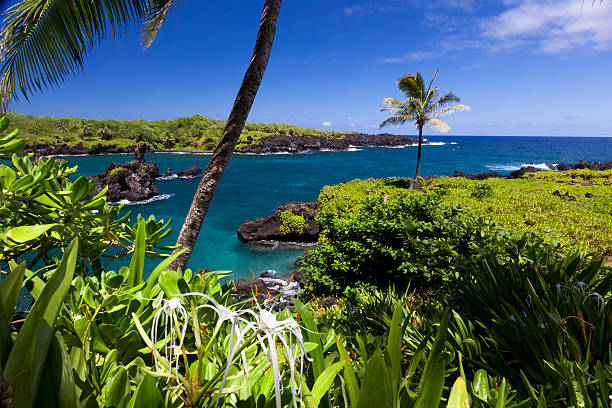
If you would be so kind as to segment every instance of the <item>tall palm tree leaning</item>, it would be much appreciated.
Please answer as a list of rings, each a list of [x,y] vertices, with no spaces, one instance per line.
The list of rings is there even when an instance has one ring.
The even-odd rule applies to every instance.
[[[388,125],[399,125],[414,121],[419,132],[416,171],[414,179],[415,183],[420,172],[421,150],[423,139],[423,130],[424,126],[430,126],[439,131],[444,132],[450,131],[450,126],[437,118],[462,110],[471,110],[470,106],[458,104],[450,106],[451,104],[460,102],[460,98],[451,91],[440,96],[440,91],[437,86],[432,87],[438,71],[437,68],[427,88],[419,71],[415,75],[406,75],[398,80],[398,88],[406,95],[406,100],[402,102],[392,98],[385,98],[382,102],[383,107],[380,111],[390,112],[391,116],[382,122],[379,126],[381,128]]]
[[[131,24],[144,22],[144,46],[149,47],[156,37],[175,0],[21,0],[8,10],[0,36],[0,97],[0,107],[4,113],[9,104],[17,97],[17,87],[25,98],[45,87],[56,86],[77,69],[83,69],[85,55],[109,33],[123,34]],[[185,252],[174,261],[171,267],[185,269],[215,191],[228,164],[248,116],[265,71],[273,43],[282,0],[265,0],[258,33],[253,52],[243,80],[221,138],[205,170],[177,240]]]

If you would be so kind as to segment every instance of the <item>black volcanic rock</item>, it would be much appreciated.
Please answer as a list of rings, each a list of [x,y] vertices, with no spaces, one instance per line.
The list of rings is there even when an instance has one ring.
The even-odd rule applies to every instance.
[[[120,165],[114,162],[110,163],[104,173],[88,177],[96,182],[96,188],[92,194],[97,194],[105,185],[109,187],[107,197],[110,202],[118,202],[122,200],[127,200],[131,202],[143,201],[151,198],[157,195],[158,189],[155,180],[159,175],[159,169],[156,163],[152,162],[148,162],[144,160],[144,154],[137,156],[142,160],[135,160],[124,163]]]
[[[252,153],[263,154],[287,152],[290,153],[301,153],[305,151],[334,150],[340,151],[347,150],[352,146],[386,147],[393,147],[409,145],[417,143],[417,138],[408,138],[400,135],[384,134],[372,135],[356,133],[347,135],[341,138],[333,138],[315,135],[299,136],[280,134],[266,136],[260,140],[258,144],[244,146],[239,151],[243,153]]]
[[[244,222],[237,231],[238,238],[243,242],[247,242],[251,243],[259,241],[297,242],[312,243],[317,241],[319,234],[319,226],[315,219],[318,207],[317,201],[305,203],[301,202],[293,202],[279,206],[272,215],[265,218],[258,218],[254,220],[249,220]],[[281,225],[281,221],[280,217],[283,212],[289,210],[294,214],[303,216],[305,220],[304,230],[302,234],[291,233],[285,234],[280,230]]]
[[[608,170],[612,169],[612,161],[607,162],[603,162],[595,161],[595,162],[580,160],[577,164],[572,164],[563,163],[553,166],[553,170],[564,171],[576,169],[586,169],[599,171]]]
[[[177,177],[188,178],[192,178],[196,177],[200,175],[202,171],[201,167],[195,165],[188,168],[184,171],[178,171],[177,175],[179,176]]]
[[[496,172],[482,173],[471,173],[469,174],[462,171],[455,170],[453,176],[454,177],[460,177],[472,180],[484,180],[490,178],[508,178],[508,176],[507,175],[503,175]]]
[[[62,155],[66,156],[75,155],[83,155],[87,154],[91,155],[98,154],[112,154],[131,153],[135,150],[134,146],[123,147],[119,147],[115,145],[103,145],[99,143],[88,148],[81,142],[75,145],[71,145],[64,143],[43,143],[31,145],[27,145],[23,152],[26,153],[32,153],[37,157],[57,155]]]
[[[526,166],[528,167],[523,167],[517,170],[513,171],[509,174],[508,178],[515,179],[523,177],[525,174],[530,173],[535,173],[544,170],[531,166]]]

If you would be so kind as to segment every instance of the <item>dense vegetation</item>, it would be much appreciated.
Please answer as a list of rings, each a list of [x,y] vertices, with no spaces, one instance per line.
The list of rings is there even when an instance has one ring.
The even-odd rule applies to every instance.
[[[159,149],[185,149],[214,150],[221,137],[226,122],[197,115],[169,120],[150,121],[144,120],[119,120],[109,119],[105,120],[70,118],[41,117],[8,113],[7,115],[11,122],[11,130],[18,128],[21,136],[30,144],[48,142],[74,144],[81,143],[88,147],[98,143],[105,145],[129,146],[139,142],[145,142]],[[236,150],[248,144],[257,144],[260,139],[271,134],[282,134],[300,136],[312,135],[333,138],[341,138],[346,133],[306,128],[283,124],[263,124],[247,123],[242,131]]]
[[[54,158],[37,161],[17,154],[25,145],[14,132],[0,138],[0,154],[11,160],[0,166],[0,239],[2,247],[0,294],[0,364],[3,372],[0,400],[5,407],[91,407],[389,407],[609,407],[612,390],[611,340],[612,336],[612,274],[599,258],[570,252],[535,235],[507,231],[452,203],[452,189],[432,188],[426,193],[398,189],[385,180],[358,181],[324,189],[320,195],[325,238],[341,260],[345,251],[357,251],[347,270],[338,267],[339,276],[328,275],[352,286],[337,306],[323,310],[316,301],[296,302],[296,311],[271,312],[266,309],[275,299],[231,301],[231,286],[221,283],[224,273],[169,270],[173,256],[156,242],[168,232],[166,223],[139,218],[134,225],[108,205],[103,193],[91,198],[91,183],[82,178],[71,180],[73,170]],[[428,292],[396,291],[388,286],[388,276],[422,287],[429,283]],[[492,199],[498,190],[496,186],[477,190],[474,200]],[[103,259],[124,258],[126,266],[110,272]],[[24,291],[33,302],[27,314],[14,306],[23,303]],[[350,268],[365,283],[359,286],[348,281]],[[161,259],[155,268],[145,267],[145,256]],[[1,119],[0,132],[7,128],[7,119]],[[333,241],[326,231],[336,231]],[[287,227],[297,224],[288,217]]]

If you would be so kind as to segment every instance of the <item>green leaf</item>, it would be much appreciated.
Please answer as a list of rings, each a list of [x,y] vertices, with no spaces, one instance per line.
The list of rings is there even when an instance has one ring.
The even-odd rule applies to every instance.
[[[545,398],[543,394],[542,394],[538,400],[538,404],[537,408],[547,408],[547,406]]]
[[[458,377],[453,386],[451,392],[450,396],[448,401],[447,408],[469,408],[469,398],[465,383],[461,377]]]
[[[9,153],[17,153],[24,149],[26,144],[25,140],[21,139],[15,139],[9,142],[0,144],[0,153],[4,154]]]
[[[164,405],[164,399],[161,392],[156,384],[156,380],[151,376],[145,375],[139,384],[127,407],[130,408],[162,408]]]
[[[9,121],[8,117],[4,116],[5,117],[0,118],[0,133],[4,132],[8,127],[9,123]]]
[[[438,406],[441,398],[445,379],[446,369],[446,363],[442,357],[442,353],[444,349],[448,328],[450,313],[446,311],[441,321],[430,353],[427,360],[426,366],[420,380],[419,388],[416,401],[414,408],[428,408]]]
[[[12,347],[12,340],[10,326],[10,322],[7,318],[4,313],[4,307],[2,303],[2,299],[0,299],[0,366],[4,366]]]
[[[372,356],[366,365],[366,369],[362,383],[356,408],[370,408],[374,407],[381,408],[393,408],[395,404],[393,403],[391,385],[381,350],[377,349]],[[432,404],[429,408],[433,407]]]
[[[146,227],[144,219],[141,218],[138,222],[134,251],[130,262],[127,283],[128,287],[132,288],[142,283],[144,275],[144,267],[146,243]]]
[[[504,377],[498,391],[498,399],[496,404],[496,408],[504,408],[506,405],[506,389],[507,383],[505,378]]]
[[[166,297],[170,299],[179,295],[182,293],[178,285],[178,281],[181,277],[177,271],[170,270],[166,270],[160,273],[159,280],[159,285],[166,295]]]
[[[80,176],[72,185],[70,188],[71,193],[71,197],[72,203],[76,203],[86,196],[89,192],[89,188],[90,182],[88,178],[84,176]]]
[[[396,401],[398,397],[399,390],[399,386],[402,380],[401,367],[401,363],[402,357],[401,353],[403,333],[402,332],[402,326],[403,308],[402,303],[398,301],[395,306],[395,308],[390,326],[387,344],[387,353],[390,361],[386,364],[390,367],[389,374],[392,388],[393,400]]]
[[[303,324],[307,331],[307,335],[308,341],[319,345],[310,356],[314,359],[312,363],[313,367],[314,378],[318,378],[325,369],[325,362],[323,354],[323,345],[318,332],[318,328],[314,318],[303,303],[295,298],[294,303],[296,312],[300,315]]]
[[[76,237],[67,248],[60,263],[32,307],[16,339],[4,369],[4,377],[11,379],[15,379],[25,371],[29,374],[20,381],[20,390],[13,401],[13,408],[27,408],[32,407],[41,378],[48,351],[55,330],[54,326],[73,277],[78,251],[78,241]]]
[[[342,361],[337,363],[333,364],[326,368],[321,375],[317,377],[316,381],[312,389],[312,397],[315,405],[318,405],[321,399],[328,391],[333,384],[336,377],[338,373],[343,367]]]
[[[345,385],[348,391],[349,401],[355,407],[358,401],[359,391],[359,386],[357,380],[351,361],[350,357],[345,348],[345,347],[337,337],[336,341],[337,347],[344,370],[343,371],[343,377],[345,381]]]
[[[474,374],[473,389],[474,394],[480,399],[485,402],[488,402],[490,399],[490,389],[489,384],[488,375],[485,370],[481,369]]]
[[[104,399],[107,406],[119,406],[125,397],[129,395],[129,386],[127,370],[122,366],[117,366],[110,374],[107,382],[104,388]]]
[[[34,181],[34,177],[33,176],[28,174],[28,175],[23,176],[18,178],[10,185],[9,189],[13,192],[17,192],[21,190],[26,187]]]
[[[43,374],[40,385],[38,389],[37,398],[35,406],[39,407],[78,408],[76,392],[71,363],[67,353],[66,347],[60,334],[56,332],[52,340],[46,360]]]
[[[19,243],[23,243],[37,238],[43,234],[51,228],[58,225],[56,222],[52,224],[44,224],[34,225],[15,227],[10,229],[6,232],[6,236],[10,239]]]
[[[156,286],[156,283],[162,272],[167,268],[170,263],[184,252],[184,250],[181,250],[169,256],[162,261],[157,266],[151,273],[147,279],[146,286],[143,290],[142,296],[145,298],[150,298]]]
[[[19,294],[21,290],[26,267],[26,261],[24,261],[13,269],[4,281],[0,282],[0,298],[2,299],[2,303],[4,307],[4,314],[9,323],[12,319],[15,306],[18,300]]]

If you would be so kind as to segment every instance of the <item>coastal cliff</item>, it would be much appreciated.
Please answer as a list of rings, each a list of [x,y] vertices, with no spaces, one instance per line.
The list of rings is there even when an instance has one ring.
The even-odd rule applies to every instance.
[[[410,145],[417,143],[419,139],[413,138],[408,138],[403,136],[390,134],[377,134],[373,135],[367,134],[356,133],[345,135],[341,138],[337,138],[315,135],[298,136],[292,135],[278,134],[267,136],[261,139],[256,143],[244,146],[237,150],[242,153],[250,153],[265,154],[286,152],[289,153],[301,153],[305,151],[318,151],[325,150],[344,151],[348,150],[352,147],[396,147]]]

